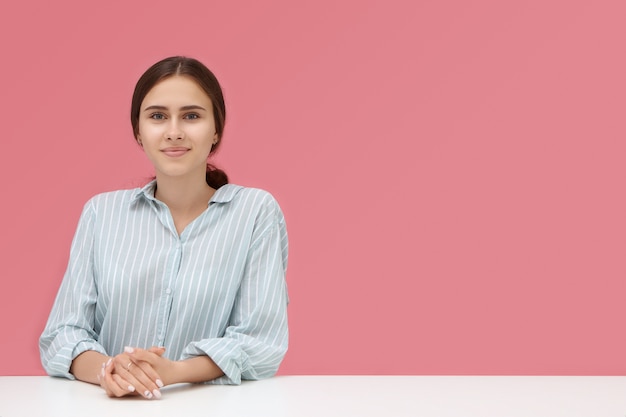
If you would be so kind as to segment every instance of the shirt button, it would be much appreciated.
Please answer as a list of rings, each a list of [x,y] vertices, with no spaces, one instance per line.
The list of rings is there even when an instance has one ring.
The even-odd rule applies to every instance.
[[[172,292],[170,288],[167,288],[165,292],[167,293],[165,294],[169,294],[168,295],[172,293],[170,292]]]

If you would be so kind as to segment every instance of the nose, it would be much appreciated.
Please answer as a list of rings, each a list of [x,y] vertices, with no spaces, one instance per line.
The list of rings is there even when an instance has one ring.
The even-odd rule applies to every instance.
[[[166,131],[166,139],[169,140],[182,140],[184,137],[184,133],[182,129],[180,128],[179,124],[176,120],[172,120],[168,127]]]

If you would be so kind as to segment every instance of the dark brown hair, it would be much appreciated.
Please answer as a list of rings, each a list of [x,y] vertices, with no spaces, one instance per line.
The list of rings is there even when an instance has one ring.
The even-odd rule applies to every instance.
[[[139,132],[139,125],[140,107],[146,95],[157,83],[165,79],[176,75],[190,77],[201,87],[211,100],[213,109],[213,113],[217,136],[217,143],[212,147],[210,154],[214,153],[220,145],[225,125],[226,110],[222,90],[216,77],[207,67],[196,59],[180,56],[175,56],[161,60],[150,67],[138,80],[132,97],[130,117],[134,135],[136,140]],[[216,189],[228,183],[228,178],[225,172],[215,167],[207,162],[206,180],[209,185]]]

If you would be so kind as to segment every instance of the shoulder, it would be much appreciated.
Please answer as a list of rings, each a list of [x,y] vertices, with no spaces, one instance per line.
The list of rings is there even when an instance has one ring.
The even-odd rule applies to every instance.
[[[219,189],[219,191],[226,187],[223,191],[223,196],[228,194],[231,198],[229,202],[221,205],[230,213],[238,219],[237,224],[252,232],[252,238],[250,246],[255,247],[265,240],[269,236],[273,236],[284,245],[286,251],[287,239],[287,233],[284,215],[275,197],[269,192],[262,189],[247,187],[231,184],[227,184]]]
[[[213,197],[212,201],[218,203],[231,203],[237,206],[244,206],[250,208],[274,207],[279,209],[277,201],[272,194],[265,190],[233,184],[226,184],[218,189]]]
[[[218,189],[211,201],[222,206],[228,210],[246,218],[251,220],[254,219],[255,223],[272,222],[284,223],[284,217],[281,209],[277,201],[270,192],[261,189],[232,184],[226,184]]]
[[[98,212],[103,211],[116,210],[128,208],[138,199],[143,189],[139,188],[133,189],[125,189],[100,193],[90,198],[85,205],[85,209],[90,209]]]

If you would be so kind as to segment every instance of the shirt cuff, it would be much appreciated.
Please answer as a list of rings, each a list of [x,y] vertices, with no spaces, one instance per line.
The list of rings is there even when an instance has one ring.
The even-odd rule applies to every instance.
[[[53,358],[48,363],[46,367],[47,373],[51,376],[67,378],[71,380],[76,380],[75,376],[69,372],[73,360],[85,351],[95,351],[104,355],[108,355],[103,347],[93,340],[82,340],[73,345],[67,345],[61,348]]]
[[[205,382],[210,384],[231,385],[237,385],[241,384],[242,375],[249,367],[249,362],[248,357],[241,347],[239,342],[233,339],[225,338],[212,338],[190,343],[185,349],[181,356],[182,360],[200,356],[208,356],[223,371],[224,376]]]

